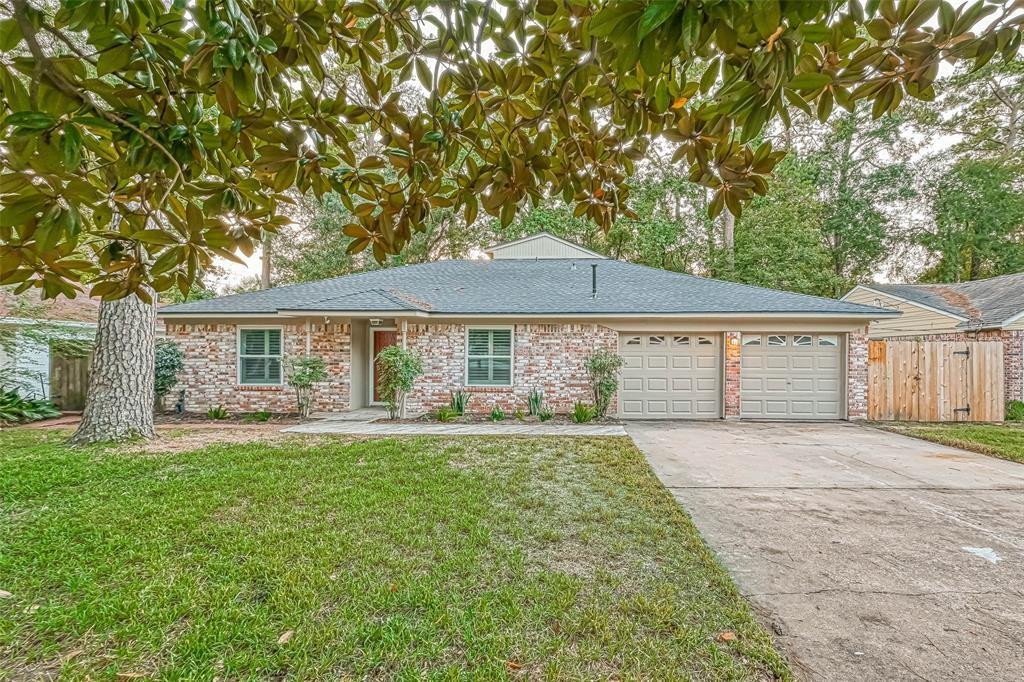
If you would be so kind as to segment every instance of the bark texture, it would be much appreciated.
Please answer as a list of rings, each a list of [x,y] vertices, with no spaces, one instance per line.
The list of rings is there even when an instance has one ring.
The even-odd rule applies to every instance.
[[[100,306],[94,358],[82,422],[70,441],[74,444],[87,444],[99,442],[120,441],[141,437],[148,438],[155,436],[153,417],[154,394],[154,353],[156,309],[133,294],[115,301],[103,301]]]

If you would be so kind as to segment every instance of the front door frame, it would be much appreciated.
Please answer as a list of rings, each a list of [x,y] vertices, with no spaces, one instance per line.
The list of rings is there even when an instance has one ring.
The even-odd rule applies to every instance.
[[[387,332],[398,332],[397,325],[383,325],[381,326],[367,326],[368,372],[369,381],[368,386],[367,405],[372,406],[380,406],[386,404],[382,401],[375,401],[374,396],[376,388],[374,341],[374,333],[378,331]]]

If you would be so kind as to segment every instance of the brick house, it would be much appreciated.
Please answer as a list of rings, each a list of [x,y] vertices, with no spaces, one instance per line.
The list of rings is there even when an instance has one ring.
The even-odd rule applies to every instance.
[[[888,317],[871,322],[868,335],[874,339],[915,339],[929,341],[999,340],[1003,345],[1005,395],[1007,400],[1024,400],[1024,273],[1015,273],[982,280],[950,284],[874,284],[857,286],[843,297],[845,301],[885,308],[903,313],[897,317]]]
[[[490,248],[487,259],[441,261],[362,273],[161,308],[167,336],[182,345],[186,366],[182,379],[188,410],[199,411],[221,404],[231,410],[294,411],[294,398],[285,377],[288,358],[309,353],[325,359],[332,378],[318,389],[316,411],[342,411],[379,403],[373,359],[382,348],[394,343],[418,352],[425,368],[408,401],[411,411],[426,411],[448,403],[453,390],[471,392],[470,409],[483,412],[498,404],[508,411],[525,407],[528,393],[537,388],[555,411],[568,411],[576,401],[589,401],[584,361],[599,347],[621,353],[625,363],[615,406],[622,418],[723,418],[862,419],[866,409],[866,329],[871,320],[899,315],[896,311],[697,277],[612,260],[545,233]]]

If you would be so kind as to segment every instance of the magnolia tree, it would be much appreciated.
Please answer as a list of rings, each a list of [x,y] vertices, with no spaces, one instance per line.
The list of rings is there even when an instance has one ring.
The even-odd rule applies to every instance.
[[[1015,54],[1021,44],[1021,0],[952,5],[945,0],[794,1],[790,0],[389,0],[61,0],[0,0],[0,153],[5,171],[0,175],[0,283],[42,288],[46,296],[89,294],[109,302],[129,298],[148,305],[152,292],[176,287],[183,293],[216,256],[237,261],[287,221],[281,213],[293,192],[336,193],[355,219],[343,228],[354,252],[369,249],[378,260],[401,250],[438,209],[453,211],[472,223],[482,210],[508,224],[523,206],[556,193],[605,230],[628,209],[628,178],[654,138],[662,138],[690,168],[690,179],[713,190],[709,213],[739,215],[745,202],[764,191],[780,153],[756,139],[769,119],[788,123],[793,108],[827,119],[834,109],[869,99],[875,117],[895,109],[906,96],[930,100],[941,61],[967,60],[983,65],[996,53]],[[103,338],[95,356],[117,389],[143,403],[131,377],[152,372],[151,318],[131,308],[104,304],[100,317],[117,318],[118,334],[143,351],[107,363]],[[109,405],[87,411],[80,440],[115,436],[96,419],[131,432]],[[358,140],[375,139],[380,153],[358,157]],[[413,86],[425,96],[402,97]]]

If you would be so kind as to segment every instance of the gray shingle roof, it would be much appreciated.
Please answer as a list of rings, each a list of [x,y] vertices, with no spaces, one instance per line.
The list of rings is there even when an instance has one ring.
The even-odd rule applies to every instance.
[[[1024,311],[1024,273],[1015,273],[982,280],[950,284],[871,284],[868,288],[896,296],[965,318],[959,327],[991,327],[999,325]]]
[[[570,314],[574,315],[716,313],[806,313],[884,317],[895,313],[875,307],[686,275],[608,259],[564,259],[510,260],[450,260],[365,272],[329,279],[164,307],[160,314],[219,314],[272,313],[279,311],[356,312],[361,311],[417,311],[437,315],[480,314]],[[593,264],[597,264],[598,294],[593,298],[591,279]]]

